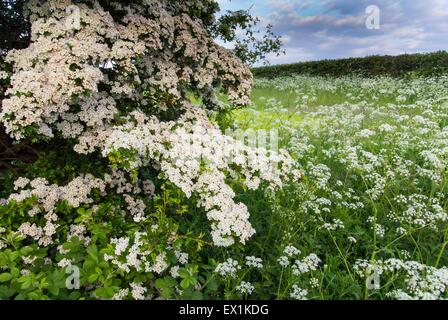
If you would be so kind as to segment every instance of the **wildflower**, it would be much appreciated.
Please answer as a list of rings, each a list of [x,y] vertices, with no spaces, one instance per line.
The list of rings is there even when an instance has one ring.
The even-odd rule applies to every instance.
[[[282,256],[277,260],[280,265],[284,268],[287,268],[285,267],[289,266],[290,262],[288,256]]]
[[[310,286],[313,288],[318,288],[320,286],[319,281],[317,278],[311,278],[310,281]]]
[[[296,260],[292,266],[293,272],[294,275],[298,275],[317,270],[317,268],[321,261],[317,256],[317,255],[312,253],[301,260]]]
[[[246,265],[250,267],[258,268],[262,268],[263,267],[262,263],[262,259],[252,256],[247,256],[246,259]]]
[[[354,236],[350,236],[346,239],[350,240],[348,241],[354,244],[358,243],[357,242],[356,238],[352,237]]]
[[[305,289],[301,289],[298,285],[294,284],[292,287],[292,292],[291,290],[290,296],[292,299],[301,300],[307,300],[308,291]]]
[[[285,247],[285,248],[283,252],[289,257],[292,257],[300,254],[301,253],[299,249],[298,249],[293,246],[289,246]]]
[[[238,261],[231,259],[233,258],[228,258],[225,262],[218,264],[216,268],[215,267],[215,272],[217,273],[223,277],[235,277],[237,271],[241,269],[241,267],[238,262]]]
[[[120,289],[112,298],[112,300],[124,300],[127,295],[128,297],[129,291],[129,289],[127,288],[125,289]]]
[[[236,288],[236,290],[242,294],[246,294],[249,295],[253,293],[255,289],[252,284],[248,282],[242,281]]]

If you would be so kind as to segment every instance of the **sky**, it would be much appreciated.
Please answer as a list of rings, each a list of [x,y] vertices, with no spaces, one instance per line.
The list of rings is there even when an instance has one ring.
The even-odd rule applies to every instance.
[[[268,60],[272,64],[290,63],[304,61],[375,55],[396,55],[404,53],[430,52],[440,50],[448,50],[448,0],[218,0],[221,10],[235,10],[251,8],[250,12],[259,17],[264,24],[272,24],[276,33],[282,36],[286,54],[278,57],[271,55]],[[365,12],[369,6],[375,6],[373,11]]]

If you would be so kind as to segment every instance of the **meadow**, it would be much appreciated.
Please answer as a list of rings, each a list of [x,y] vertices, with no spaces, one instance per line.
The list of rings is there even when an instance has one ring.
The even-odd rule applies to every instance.
[[[278,130],[280,139],[280,146],[289,151],[297,162],[304,175],[301,181],[284,189],[271,199],[271,212],[253,198],[253,219],[269,219],[267,230],[263,229],[262,223],[255,223],[259,235],[255,240],[260,247],[273,245],[279,251],[291,244],[305,256],[290,264],[292,253],[286,249],[283,255],[279,252],[283,284],[278,284],[277,298],[344,299],[435,299],[447,297],[448,273],[448,233],[447,198],[448,176],[447,172],[448,148],[448,77],[408,79],[344,77],[336,78],[297,76],[280,78],[256,80],[251,108],[234,112],[236,126],[241,129]]]

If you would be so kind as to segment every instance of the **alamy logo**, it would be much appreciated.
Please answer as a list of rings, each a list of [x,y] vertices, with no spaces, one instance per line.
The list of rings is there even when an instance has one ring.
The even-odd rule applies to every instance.
[[[381,286],[380,279],[380,275],[377,266],[373,266],[373,269],[371,266],[367,271],[366,286],[368,290],[379,290]]]
[[[367,7],[365,12],[367,16],[365,25],[367,29],[372,30],[376,30],[380,29],[381,25],[381,11],[379,7],[375,5],[371,5]]]
[[[66,288],[70,290],[79,290],[80,288],[80,271],[78,267],[76,266],[70,265],[66,267],[65,273],[70,275],[66,278]]]
[[[69,5],[66,9],[67,16],[65,20],[65,26],[66,30],[79,30],[81,27],[81,19],[80,10],[78,6],[74,5]]]

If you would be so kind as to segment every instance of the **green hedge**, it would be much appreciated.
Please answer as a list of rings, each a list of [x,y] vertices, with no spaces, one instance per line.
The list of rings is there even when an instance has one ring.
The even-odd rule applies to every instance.
[[[328,60],[305,62],[292,64],[278,65],[265,67],[253,68],[252,71],[255,77],[272,78],[280,76],[285,76],[297,74],[303,74],[319,76],[331,76],[335,77],[347,75],[359,75],[368,77],[381,76],[401,77],[406,76],[432,76],[444,73],[448,73],[448,51],[439,51],[434,53],[422,54],[407,54],[396,56],[371,56],[363,58],[352,58],[333,60]]]

